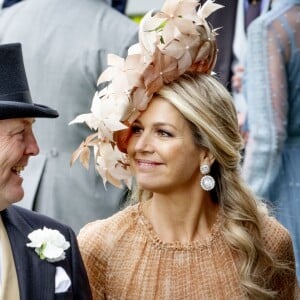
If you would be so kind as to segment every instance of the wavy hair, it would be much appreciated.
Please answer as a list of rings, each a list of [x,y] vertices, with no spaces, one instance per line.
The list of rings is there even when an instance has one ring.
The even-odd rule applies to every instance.
[[[156,94],[168,101],[179,110],[190,125],[196,146],[207,148],[215,156],[215,161],[212,166],[211,175],[216,179],[216,186],[212,193],[213,201],[219,203],[224,218],[222,230],[225,239],[234,252],[238,254],[241,283],[247,295],[252,299],[272,299],[276,297],[276,292],[270,289],[272,276],[279,271],[288,268],[281,262],[276,260],[264,245],[261,234],[261,224],[260,219],[262,215],[268,213],[266,206],[261,200],[256,198],[244,182],[240,173],[241,151],[243,144],[238,127],[236,112],[231,96],[223,85],[211,75],[196,73],[186,73],[177,80],[161,88]],[[151,193],[141,190],[137,186],[132,198],[143,200],[151,197]]]

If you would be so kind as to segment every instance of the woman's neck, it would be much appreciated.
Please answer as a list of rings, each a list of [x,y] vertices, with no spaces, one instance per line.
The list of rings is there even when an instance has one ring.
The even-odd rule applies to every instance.
[[[143,211],[144,213],[151,223],[154,229],[163,242],[177,242],[186,243],[198,240],[210,233],[212,227],[216,220],[219,206],[212,201],[210,194],[201,190],[200,192],[192,193],[181,195],[168,195],[154,194],[152,198],[143,204]]]

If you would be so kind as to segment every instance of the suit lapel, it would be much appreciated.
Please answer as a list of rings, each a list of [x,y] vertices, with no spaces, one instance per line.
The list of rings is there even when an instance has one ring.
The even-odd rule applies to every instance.
[[[50,300],[54,299],[55,281],[55,273],[56,269],[54,265],[45,261],[40,259],[38,255],[35,253],[33,248],[29,248],[25,245],[29,242],[27,235],[35,229],[23,217],[20,211],[12,206],[2,212],[3,224],[4,222],[8,235],[10,241],[16,268],[20,293],[20,300],[30,299],[33,300],[37,299]]]

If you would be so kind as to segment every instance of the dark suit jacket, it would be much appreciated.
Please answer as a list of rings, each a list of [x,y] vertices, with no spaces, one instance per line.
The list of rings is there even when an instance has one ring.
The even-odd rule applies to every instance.
[[[5,227],[10,241],[16,268],[21,300],[43,300],[66,299],[87,300],[92,299],[88,280],[81,257],[74,232],[68,227],[52,219],[42,215],[13,205],[1,212],[3,222]],[[26,235],[37,229],[43,228],[45,226],[51,229],[56,229],[63,234],[66,239],[71,244],[70,248],[66,250],[66,258],[56,263],[51,263],[40,259],[33,249],[25,246],[30,241]],[[57,265],[63,267],[70,278],[72,283],[68,291],[60,294],[55,294],[55,274]]]
[[[237,6],[238,0],[218,0],[217,3],[224,6],[224,7],[218,10],[208,17],[208,21],[212,24],[213,28],[221,28],[217,31],[218,35],[217,38],[218,56],[214,72],[216,72],[218,77],[223,84],[231,91],[231,78],[232,74],[231,67],[234,57],[233,52],[233,42],[236,20]],[[201,4],[205,3],[205,0],[199,0]]]

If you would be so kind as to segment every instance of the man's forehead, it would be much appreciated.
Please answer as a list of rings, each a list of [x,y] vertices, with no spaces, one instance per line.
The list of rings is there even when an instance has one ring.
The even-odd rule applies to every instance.
[[[7,128],[11,128],[23,125],[32,125],[35,121],[35,119],[33,118],[15,118],[11,119],[8,119],[0,120],[0,126],[3,127]]]

